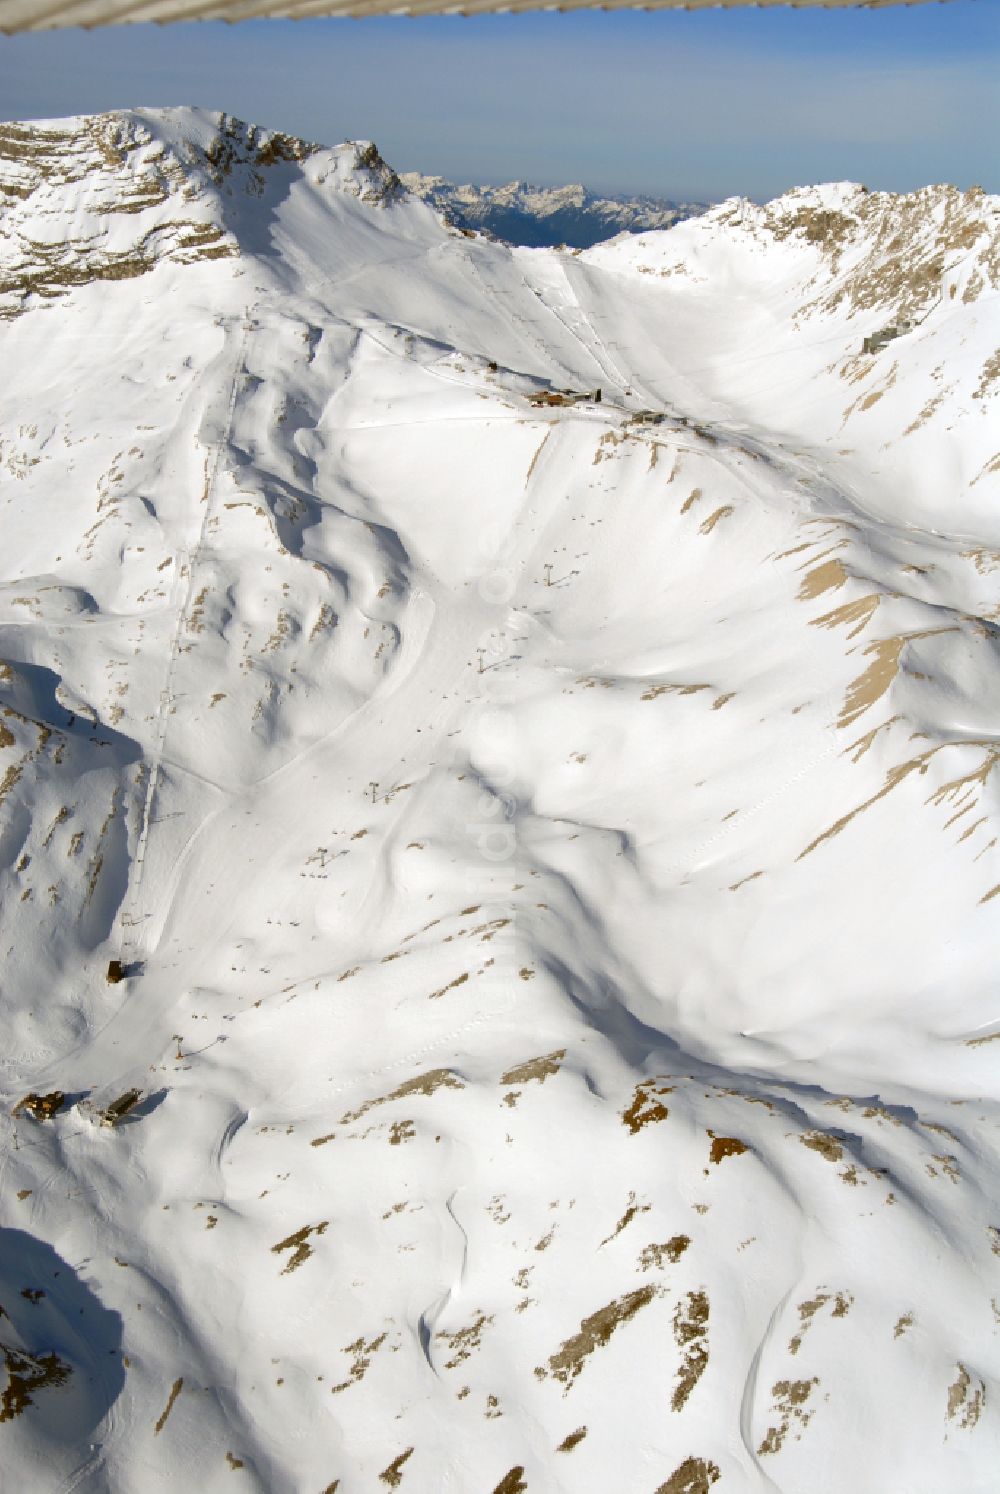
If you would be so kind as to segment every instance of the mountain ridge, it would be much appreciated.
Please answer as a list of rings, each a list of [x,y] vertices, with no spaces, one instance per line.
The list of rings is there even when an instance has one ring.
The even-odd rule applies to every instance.
[[[489,232],[495,237],[531,247],[545,247],[563,243],[571,247],[585,248],[619,233],[663,229],[705,210],[705,203],[678,203],[646,195],[602,196],[579,184],[545,188],[516,180],[501,186],[456,185],[439,176],[403,173],[402,180],[406,188],[463,228]]]

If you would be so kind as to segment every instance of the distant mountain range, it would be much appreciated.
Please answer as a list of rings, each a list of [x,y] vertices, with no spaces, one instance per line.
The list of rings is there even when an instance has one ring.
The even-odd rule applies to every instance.
[[[646,196],[624,197],[599,197],[580,184],[550,188],[540,187],[517,181],[501,186],[456,185],[440,177],[409,173],[400,178],[408,190],[444,214],[459,228],[486,231],[501,240],[530,247],[544,247],[562,244],[585,249],[623,232],[638,232],[672,227],[676,222],[704,213],[708,203],[679,203]]]

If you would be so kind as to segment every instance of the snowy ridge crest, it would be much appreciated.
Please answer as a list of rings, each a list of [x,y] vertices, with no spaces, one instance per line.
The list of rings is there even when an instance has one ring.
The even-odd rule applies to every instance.
[[[930,186],[907,195],[871,191],[857,183],[837,183],[795,189],[761,206],[743,198],[731,199],[707,211],[691,231],[692,239],[652,242],[663,260],[658,273],[669,275],[671,259],[679,265],[690,244],[706,244],[717,236],[743,247],[779,244],[813,255],[817,271],[805,284],[801,313],[894,311],[901,317],[919,316],[941,299],[958,297],[965,305],[1000,288],[1000,198],[975,187],[962,191],[950,185]]]
[[[0,197],[5,205],[0,230],[0,319],[8,320],[29,306],[58,298],[75,286],[144,276],[165,260],[181,265],[240,258],[239,226],[230,201],[271,195],[278,179],[282,192],[307,170],[314,185],[379,206],[402,195],[399,180],[371,142],[349,142],[331,150],[243,122],[231,116],[190,110],[139,110],[34,123],[0,124]]]

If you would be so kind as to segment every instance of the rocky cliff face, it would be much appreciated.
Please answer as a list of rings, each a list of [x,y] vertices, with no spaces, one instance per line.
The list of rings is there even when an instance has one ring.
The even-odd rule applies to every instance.
[[[72,287],[144,276],[164,261],[186,264],[240,256],[239,221],[245,199],[262,199],[289,168],[311,160],[314,179],[371,203],[386,202],[401,191],[399,180],[368,141],[327,150],[277,132],[261,130],[226,115],[199,115],[185,110],[183,129],[174,137],[162,133],[169,111],[147,117],[141,111],[60,122],[0,125],[0,199],[4,208],[0,231],[0,318],[9,319],[40,301],[60,297]]]
[[[996,199],[939,188],[899,199],[841,184],[740,204],[579,253],[515,249],[463,233],[405,190],[369,144],[320,149],[212,114],[143,112],[4,128],[0,447],[0,1465],[11,1489],[346,1491],[754,1491],[991,1491],[998,1462],[996,979],[1000,717]]]
[[[814,311],[854,313],[892,310],[902,318],[924,315],[941,300],[959,297],[967,305],[1000,287],[1000,210],[995,199],[976,187],[964,192],[946,185],[929,187],[907,195],[873,192],[855,183],[796,189],[762,206],[740,198],[707,211],[701,231],[707,240],[720,234],[749,246],[776,243],[813,247],[818,251],[814,275],[803,283],[802,317]]]

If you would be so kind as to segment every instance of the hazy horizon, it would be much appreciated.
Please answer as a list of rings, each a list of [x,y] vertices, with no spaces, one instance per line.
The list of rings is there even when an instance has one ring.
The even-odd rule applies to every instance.
[[[392,167],[466,183],[501,185],[514,179],[545,187],[580,182],[597,193],[708,201],[738,194],[763,200],[798,184],[851,179],[878,189],[905,191],[942,181],[1000,191],[1000,8],[983,0],[951,0],[950,4],[876,10],[525,14],[516,16],[395,18],[127,27],[0,37],[0,96],[4,118],[39,118],[133,106],[199,105],[331,145],[347,138],[373,138]]]

